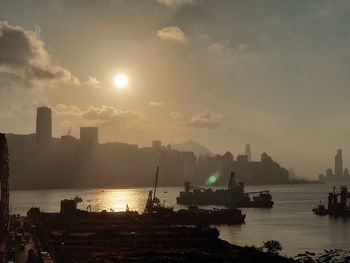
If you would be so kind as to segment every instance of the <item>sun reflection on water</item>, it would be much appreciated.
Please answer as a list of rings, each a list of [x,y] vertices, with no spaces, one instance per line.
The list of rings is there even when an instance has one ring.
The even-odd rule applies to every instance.
[[[147,197],[148,190],[144,189],[111,189],[105,190],[101,189],[87,193],[85,192],[78,196],[83,198],[83,202],[79,204],[79,209],[86,210],[89,205],[92,211],[102,211],[102,210],[119,212],[120,211],[125,211],[127,204],[131,210],[135,210],[141,212],[143,210]]]

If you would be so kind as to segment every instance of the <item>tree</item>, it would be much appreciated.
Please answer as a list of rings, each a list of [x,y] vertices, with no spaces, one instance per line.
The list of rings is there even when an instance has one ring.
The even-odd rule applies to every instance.
[[[263,242],[263,248],[267,250],[267,252],[275,254],[278,254],[283,248],[279,241],[275,240],[268,240],[270,241]]]

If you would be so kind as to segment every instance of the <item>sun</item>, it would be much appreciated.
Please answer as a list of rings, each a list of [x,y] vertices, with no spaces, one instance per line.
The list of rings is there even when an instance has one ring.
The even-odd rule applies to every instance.
[[[123,89],[127,87],[128,83],[128,79],[127,75],[120,73],[115,76],[114,81],[115,86],[119,88],[119,89]]]

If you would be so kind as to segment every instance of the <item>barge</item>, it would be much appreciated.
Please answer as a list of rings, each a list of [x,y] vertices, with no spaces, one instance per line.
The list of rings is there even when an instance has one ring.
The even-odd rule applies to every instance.
[[[223,189],[213,190],[210,188],[206,188],[191,186],[189,182],[185,182],[184,191],[181,191],[179,197],[177,197],[177,204],[186,205],[219,205],[229,207],[234,207],[243,208],[247,207],[264,208],[272,208],[273,204],[272,197],[270,191],[264,190],[266,191],[246,192],[244,190],[244,183],[240,182],[237,184],[235,174],[233,171],[230,176],[229,184],[227,189]]]
[[[187,209],[182,209],[178,211],[174,211],[173,207],[167,207],[163,204],[160,201],[156,196],[156,194],[158,179],[159,167],[157,167],[154,189],[149,191],[149,193],[144,212],[141,216],[141,218],[152,218],[156,222],[160,224],[190,225],[212,225],[229,224],[227,225],[236,224],[241,224],[245,222],[245,216],[240,210],[236,208],[224,209],[214,209],[210,210],[200,209],[194,205],[189,206]]]
[[[328,194],[328,203],[326,208],[326,206],[321,204],[312,210],[315,214],[320,215],[328,215],[336,217],[350,217],[350,194],[347,186],[341,186],[339,192],[336,192],[336,187],[333,187],[333,191]]]

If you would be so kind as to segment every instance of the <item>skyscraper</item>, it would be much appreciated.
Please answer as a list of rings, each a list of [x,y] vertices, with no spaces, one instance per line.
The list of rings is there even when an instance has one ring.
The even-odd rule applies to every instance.
[[[37,146],[41,148],[49,146],[51,144],[52,136],[52,124],[51,109],[47,107],[38,107],[37,109],[36,124],[36,134]]]
[[[250,144],[246,144],[245,151],[245,155],[247,155],[248,161],[249,162],[251,162],[251,148]]]
[[[0,133],[0,246],[2,246],[2,237],[6,237],[5,232],[7,228],[9,220],[9,186],[8,182],[9,176],[9,160],[7,142],[6,138],[4,134]],[[0,247],[0,261],[2,257],[2,250]]]
[[[337,153],[335,156],[335,176],[339,176],[339,177],[343,176],[343,164],[342,155],[342,151],[343,150],[339,149],[338,148]]]

